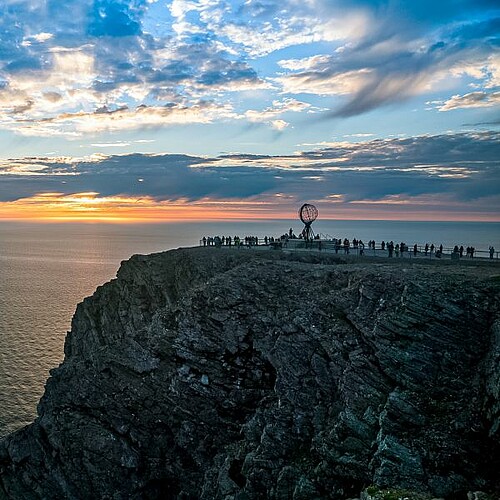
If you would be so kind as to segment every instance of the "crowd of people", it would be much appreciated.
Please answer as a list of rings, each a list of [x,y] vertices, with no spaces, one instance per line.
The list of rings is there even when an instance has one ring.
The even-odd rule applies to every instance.
[[[381,241],[379,245],[373,240],[369,240],[367,244],[368,249],[373,251],[374,255],[377,249],[386,252],[388,257],[405,257],[405,255],[417,257],[419,254],[425,256],[441,258],[445,250],[449,250],[452,258],[456,259],[467,258],[474,258],[476,251],[475,247],[471,246],[466,247],[455,245],[453,249],[444,249],[442,244],[436,247],[433,243],[420,246],[415,243],[411,248],[403,241],[395,244],[393,241]],[[304,239],[302,232],[298,237],[294,234],[292,228],[288,232],[278,237],[270,236],[265,236],[263,239],[256,236],[246,236],[242,237],[238,236],[204,236],[201,241],[204,246],[214,246],[219,247],[224,246],[249,247],[262,245],[267,246],[285,246],[289,240],[299,240]],[[318,241],[318,247],[321,251],[325,243],[332,246],[336,254],[342,252],[347,255],[353,250],[362,255],[365,253],[365,244],[361,239],[335,238],[327,240],[321,240],[319,235],[317,235],[309,241]],[[489,246],[489,254],[490,260],[494,258],[495,250],[493,246]]]
[[[214,246],[218,247],[225,246],[234,246],[238,247],[243,246],[257,246],[260,244],[269,245],[281,240],[280,238],[270,237],[267,236],[259,240],[258,236],[249,236],[241,237],[237,235],[233,237],[229,236],[217,236],[213,237],[211,236],[207,237],[205,236],[201,239],[203,246]]]
[[[441,258],[445,249],[441,243],[438,247],[433,244],[426,243],[423,247],[415,243],[411,249],[405,242],[395,243],[392,241],[380,241],[379,249],[383,251],[387,251],[388,257],[403,257],[407,254],[412,254],[415,258],[419,254],[426,256],[434,255],[438,258]],[[466,258],[474,258],[476,250],[472,245],[467,247],[455,245],[453,249],[449,253],[456,258],[461,258],[465,255]],[[336,253],[343,248],[344,254],[349,254],[351,247],[351,242],[346,238],[342,240],[333,238],[333,242]],[[362,240],[352,239],[352,248],[359,251],[359,255],[363,255],[365,246]],[[377,250],[377,245],[375,240],[368,240],[368,249],[375,251]],[[489,246],[489,255],[490,259],[494,259],[495,250],[493,246]]]

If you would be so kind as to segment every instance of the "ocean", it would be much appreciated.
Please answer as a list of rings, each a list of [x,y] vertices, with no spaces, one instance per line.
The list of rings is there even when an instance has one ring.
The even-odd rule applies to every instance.
[[[174,248],[198,245],[202,236],[280,236],[292,227],[297,235],[302,229],[300,221],[280,220],[262,221],[235,221],[150,224],[52,223],[0,222],[0,437],[31,422],[36,414],[36,408],[50,370],[63,360],[64,339],[77,303],[94,291],[96,287],[114,277],[121,261],[137,253],[147,254]],[[485,250],[491,245],[500,251],[500,223],[365,221],[335,221],[319,220],[312,225],[316,232],[330,237],[357,238],[366,242],[371,239],[399,242],[404,240],[408,245],[431,243],[451,247],[457,244]]]

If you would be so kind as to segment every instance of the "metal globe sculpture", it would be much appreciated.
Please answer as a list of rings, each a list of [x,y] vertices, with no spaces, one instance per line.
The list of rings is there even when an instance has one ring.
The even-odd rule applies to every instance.
[[[299,216],[301,221],[303,222],[305,226],[302,232],[302,234],[306,242],[313,239],[314,233],[311,227],[312,223],[316,220],[318,216],[318,212],[317,208],[313,205],[305,203],[301,206],[299,210]]]
[[[318,212],[317,208],[313,205],[309,204],[305,203],[307,204],[303,204],[299,210],[299,216],[302,222],[307,225],[307,224],[311,224],[316,220],[318,216]]]

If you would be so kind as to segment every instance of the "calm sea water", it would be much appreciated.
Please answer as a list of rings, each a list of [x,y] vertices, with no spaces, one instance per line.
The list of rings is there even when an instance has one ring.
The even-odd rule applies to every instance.
[[[237,222],[150,224],[146,225],[78,224],[69,223],[51,224],[0,222],[0,436],[31,422],[36,414],[36,405],[43,392],[49,369],[56,366],[62,361],[64,339],[77,303],[92,293],[97,286],[113,278],[121,261],[136,253],[150,253],[185,246],[196,246],[203,235],[229,235],[278,236],[293,227],[296,233],[300,233],[301,225],[296,221]],[[473,245],[478,249],[486,249],[491,245],[500,250],[500,223],[448,223],[365,221],[317,221],[314,226],[315,231],[336,237],[384,240],[404,241],[409,244],[426,242],[451,246],[456,244]]]

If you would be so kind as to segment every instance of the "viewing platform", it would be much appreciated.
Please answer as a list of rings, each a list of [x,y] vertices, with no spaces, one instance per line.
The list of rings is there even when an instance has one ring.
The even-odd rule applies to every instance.
[[[495,251],[490,258],[490,250],[474,250],[473,258],[465,255],[461,256],[454,251],[454,247],[443,247],[442,253],[435,252],[440,247],[425,251],[425,244],[417,244],[416,253],[412,244],[403,251],[394,252],[390,258],[387,246],[383,249],[379,246],[375,248],[370,248],[366,245],[350,245],[346,248],[342,243],[337,243],[334,239],[318,238],[307,241],[301,238],[271,238],[267,237],[263,238],[249,237],[251,238],[240,238],[236,245],[233,238],[230,243],[221,239],[219,243],[200,240],[199,246],[219,247],[230,249],[252,249],[303,252],[314,252],[344,256],[389,258],[393,259],[444,260],[469,261],[479,260],[483,261],[488,260],[500,262],[500,251]]]

